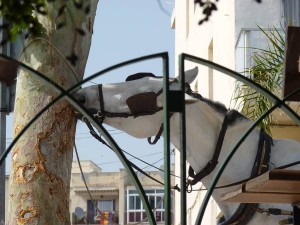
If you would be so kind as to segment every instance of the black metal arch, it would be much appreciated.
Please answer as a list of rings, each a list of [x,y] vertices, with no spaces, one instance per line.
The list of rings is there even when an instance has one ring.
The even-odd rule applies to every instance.
[[[163,83],[164,113],[164,151],[165,189],[165,225],[171,224],[171,210],[170,171],[170,133],[169,112],[181,112],[181,118],[180,122],[181,130],[181,156],[180,160],[181,168],[181,224],[186,225],[186,169],[186,162],[185,147],[186,143],[185,134],[185,118],[184,99],[185,84],[184,77],[184,62],[189,61],[209,67],[249,85],[257,91],[265,96],[275,104],[259,118],[248,131],[243,134],[240,140],[232,150],[226,157],[219,167],[209,187],[199,212],[196,223],[197,225],[201,224],[208,201],[223,171],[241,144],[256,126],[262,120],[276,108],[280,107],[300,126],[300,118],[289,106],[285,104],[287,98],[288,98],[296,93],[300,92],[300,88],[282,100],[277,97],[267,90],[251,80],[232,70],[207,60],[183,53],[179,57],[179,74],[181,91],[169,91],[169,61],[167,52],[160,53],[149,55],[126,61],[107,68],[79,82],[67,90],[64,89],[39,72],[13,59],[1,54],[0,57],[15,63],[35,76],[44,81],[52,88],[60,94],[44,108],[34,116],[15,138],[0,158],[0,165],[2,164],[13,147],[20,138],[28,129],[42,114],[59,100],[63,97],[78,110],[83,115],[88,119],[105,138],[117,155],[127,171],[140,196],[146,211],[150,224],[156,224],[154,216],[144,191],[137,177],[125,156],[117,144],[107,131],[85,108],[81,107],[71,93],[85,83],[112,70],[134,63],[155,58],[161,58],[163,62],[163,75],[164,79]],[[182,95],[181,100],[181,107],[174,108],[174,96]],[[176,100],[178,105],[178,98]]]
[[[16,143],[20,138],[39,117],[47,110],[59,100],[62,98],[64,98],[78,110],[81,114],[85,116],[105,138],[114,151],[117,155],[124,166],[130,177],[132,182],[136,188],[138,192],[146,212],[150,224],[156,224],[155,218],[152,211],[146,195],[143,189],[141,184],[138,179],[125,155],[123,153],[120,148],[111,136],[107,131],[88,111],[88,110],[81,106],[77,101],[70,93],[78,88],[83,84],[87,82],[112,70],[131,64],[150,59],[157,58],[162,58],[163,62],[164,68],[168,67],[168,55],[167,51],[162,53],[154,54],[141,57],[123,62],[107,68],[79,82],[67,90],[65,90],[47,77],[43,74],[22,63],[7,56],[0,53],[0,57],[15,63],[24,69],[45,82],[52,88],[60,94],[54,99],[31,119],[18,134],[14,139],[10,145],[6,150],[0,157],[0,166],[3,162]],[[168,70],[164,70],[164,72],[168,72]]]

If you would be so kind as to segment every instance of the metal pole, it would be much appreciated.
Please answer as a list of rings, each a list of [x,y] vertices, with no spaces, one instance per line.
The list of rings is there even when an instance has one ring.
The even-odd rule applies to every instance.
[[[180,115],[180,131],[181,129],[180,136],[180,161],[181,191],[181,202],[180,200],[181,206],[181,225],[186,225],[187,223],[187,216],[186,211],[187,207],[186,194],[186,145],[186,121],[185,104],[184,100],[185,90],[185,77],[184,70],[185,72],[184,64],[184,60],[182,56],[180,56],[179,59],[179,66],[180,82],[181,98],[181,102],[179,103],[182,107]]]
[[[163,126],[164,134],[163,132],[164,138],[164,172],[165,170],[164,177],[165,188],[164,193],[164,198],[165,218],[165,225],[169,225],[172,224],[171,215],[171,193],[170,186],[171,188],[170,171],[170,120],[169,116],[170,112],[169,107],[169,101],[168,103],[169,97],[169,62],[168,55],[166,55],[163,59],[163,75],[164,79],[163,80],[163,107],[164,111],[163,115],[164,121]]]
[[[300,210],[299,205],[300,207],[300,202],[298,202],[293,204],[292,203],[293,209],[293,225],[300,225]]]
[[[6,97],[6,84],[0,82],[0,156],[5,151],[6,147],[6,114],[7,110]],[[4,225],[5,223],[5,163],[4,161],[0,167],[0,225]],[[3,38],[3,32],[0,32],[0,43]],[[0,46],[0,53],[4,52],[3,46]],[[4,19],[0,18],[0,24],[2,24],[3,20]]]
[[[6,110],[7,112],[6,103],[6,86],[4,83],[0,83],[0,156],[5,151],[6,147]],[[4,225],[5,223],[5,163],[4,161],[0,167],[0,225]]]
[[[2,155],[6,148],[6,114],[7,110],[6,99],[6,86],[4,83],[0,83],[0,155]],[[0,167],[0,225],[4,225],[5,223],[5,163],[4,161]]]

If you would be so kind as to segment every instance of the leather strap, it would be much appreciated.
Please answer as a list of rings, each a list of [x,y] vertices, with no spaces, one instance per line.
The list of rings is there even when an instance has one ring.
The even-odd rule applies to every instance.
[[[272,139],[262,128],[260,131],[260,135],[259,139],[257,152],[254,164],[252,170],[250,178],[252,178],[262,174],[263,173],[268,171],[269,169],[269,163],[271,151]],[[221,222],[219,221],[218,225],[233,225],[231,224],[245,225],[250,221],[252,217],[256,212],[258,208],[259,204],[257,203],[241,203],[233,215],[228,219]]]
[[[228,125],[228,117],[229,113],[227,113],[224,118],[224,120],[220,131],[215,149],[214,154],[212,158],[201,171],[196,174],[195,174],[193,169],[190,165],[189,170],[189,176],[193,178],[193,179],[188,181],[187,184],[188,185],[194,185],[197,183],[212,172],[214,170],[218,163],[218,159],[221,151],[225,135]]]
[[[102,139],[101,136],[98,135],[90,123],[85,117],[83,121],[84,122],[85,122],[88,127],[90,131],[90,134],[97,140],[106,146],[110,149],[113,150],[111,146]],[[164,185],[164,184],[155,178],[151,176],[147,173],[141,169],[133,163],[129,161],[129,162],[133,168],[134,168],[144,175],[156,182],[162,184],[160,185]]]
[[[151,137],[148,137],[147,139],[149,144],[153,145],[157,143],[161,136],[163,132],[163,123],[162,123],[158,132],[155,137],[153,141],[151,141]],[[169,116],[169,120],[173,115],[174,113],[170,113]]]
[[[98,91],[100,106],[100,110],[103,114],[105,112],[104,105],[103,91],[102,90],[103,85],[101,84],[99,84],[98,87]]]
[[[151,137],[148,137],[147,139],[149,144],[154,145],[157,143],[161,136],[163,132],[163,123],[162,123],[158,132],[155,137],[153,141],[152,142]]]

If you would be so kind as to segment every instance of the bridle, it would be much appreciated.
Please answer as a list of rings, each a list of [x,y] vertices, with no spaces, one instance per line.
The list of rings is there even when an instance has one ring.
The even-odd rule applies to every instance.
[[[226,113],[223,121],[218,137],[213,156],[202,170],[195,174],[193,169],[190,165],[189,170],[189,176],[187,179],[187,187],[190,187],[191,190],[193,188],[191,187],[201,181],[204,177],[208,176],[216,167],[218,163],[218,159],[221,152],[222,147],[227,128],[228,126],[239,112],[235,110],[231,110]],[[120,118],[136,117],[143,116],[152,115],[162,110],[162,107],[156,107],[156,100],[151,102],[153,102],[149,108],[148,106],[147,110],[133,110],[134,107],[129,104],[130,101],[127,100],[127,103],[132,112],[128,113],[123,113],[109,112],[105,110],[105,106],[103,94],[102,84],[98,84],[98,93],[100,105],[100,109],[94,116],[101,124],[106,117],[113,118],[119,117]],[[194,98],[201,100],[204,98],[197,92],[193,92],[189,84],[186,82],[186,89],[185,93]],[[162,123],[153,141],[152,141],[150,136],[148,139],[149,144],[156,144],[160,137],[163,131],[163,123]],[[151,92],[146,93],[156,99],[163,91],[162,87],[157,93]],[[178,82],[175,78],[170,83]],[[134,98],[140,98],[143,96],[136,96],[135,94]],[[260,160],[263,156],[259,156],[256,160]],[[262,163],[256,161],[255,164],[260,165]],[[263,164],[268,166],[268,160]],[[174,113],[170,113],[169,117],[172,117]],[[255,171],[253,176],[258,175]],[[261,134],[265,131],[261,130]],[[261,155],[263,153],[257,153]],[[145,102],[144,100],[140,102]],[[138,75],[141,76],[141,74]]]
[[[160,107],[157,107],[155,101],[155,107],[153,103],[152,102],[152,106],[147,110],[142,112],[143,111],[130,110],[132,111],[129,113],[125,113],[109,112],[105,110],[105,107],[103,95],[102,84],[98,84],[98,93],[100,105],[100,108],[98,112],[93,115],[100,123],[104,123],[103,122],[106,117],[111,118],[118,118],[116,117],[124,118],[133,117],[135,118],[141,116],[147,116],[152,115],[162,110],[164,108]],[[162,92],[162,89],[156,93],[154,92],[148,92],[144,94],[150,96],[157,98]],[[130,107],[131,106],[129,103],[129,108],[132,109],[133,107],[134,106]],[[127,103],[128,105],[128,100],[127,99]],[[131,100],[129,97],[129,101]]]

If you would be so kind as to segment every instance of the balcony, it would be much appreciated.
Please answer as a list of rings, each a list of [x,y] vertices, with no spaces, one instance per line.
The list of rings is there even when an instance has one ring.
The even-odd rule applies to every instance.
[[[88,216],[86,215],[79,219],[80,218],[73,218],[73,222],[72,225],[87,225],[85,224],[94,225],[107,225],[118,224],[119,219],[118,218],[119,211],[110,211],[108,212],[102,212],[101,215],[96,215],[92,221],[88,219]]]

